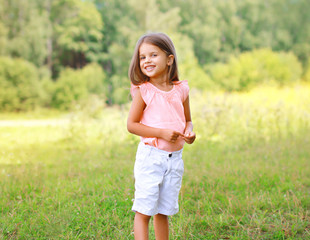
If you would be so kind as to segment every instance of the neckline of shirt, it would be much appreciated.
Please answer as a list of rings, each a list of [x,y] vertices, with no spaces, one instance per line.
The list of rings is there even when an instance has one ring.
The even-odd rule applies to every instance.
[[[150,82],[146,82],[148,83],[154,88],[160,92],[165,93],[169,93],[175,90],[175,84],[173,84],[173,88],[171,90],[167,91],[162,90],[157,87],[151,83]]]

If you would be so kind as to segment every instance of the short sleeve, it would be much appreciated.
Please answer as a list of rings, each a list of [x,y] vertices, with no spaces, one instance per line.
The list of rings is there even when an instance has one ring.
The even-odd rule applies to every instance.
[[[135,85],[131,83],[130,93],[132,98],[134,98],[135,93],[136,91],[139,87],[139,85]]]
[[[186,80],[181,81],[178,85],[178,89],[180,93],[182,100],[182,102],[184,102],[188,96],[189,94],[189,88],[188,81]]]
[[[152,94],[147,84],[148,83],[142,83],[144,84],[137,85],[131,84],[131,88],[130,91],[132,98],[133,98],[138,88],[139,89],[140,89],[141,96],[145,103],[148,105],[152,96]]]

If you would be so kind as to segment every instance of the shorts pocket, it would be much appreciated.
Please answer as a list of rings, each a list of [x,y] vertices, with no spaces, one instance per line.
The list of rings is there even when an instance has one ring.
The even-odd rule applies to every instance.
[[[137,150],[135,163],[134,170],[135,172],[140,170],[145,166],[147,158],[149,157],[152,149],[144,146],[145,145],[139,145],[138,149]]]
[[[172,167],[171,172],[171,176],[173,183],[179,191],[180,187],[181,189],[181,184],[184,171],[184,164],[182,158],[181,160],[176,162]]]
[[[184,172],[184,164],[182,159],[178,161],[177,161],[172,168],[172,169],[174,173],[175,177],[182,177]]]

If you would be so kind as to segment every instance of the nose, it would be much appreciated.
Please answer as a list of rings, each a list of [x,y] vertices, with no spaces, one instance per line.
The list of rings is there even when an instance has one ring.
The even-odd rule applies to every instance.
[[[145,62],[148,62],[146,63],[150,62],[150,57],[146,57]]]

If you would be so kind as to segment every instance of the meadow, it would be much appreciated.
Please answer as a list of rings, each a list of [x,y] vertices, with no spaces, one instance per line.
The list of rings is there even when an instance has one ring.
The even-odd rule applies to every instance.
[[[180,213],[170,218],[170,239],[310,239],[310,85],[305,83],[279,89],[266,86],[242,93],[216,93],[191,91],[191,111],[197,138],[194,144],[185,146],[183,157],[185,164],[185,170],[180,197]],[[77,109],[69,113],[44,112],[40,113],[0,113],[0,120],[15,120],[12,125],[0,125],[0,239],[133,239],[133,222],[134,214],[131,210],[134,188],[133,170],[135,153],[139,138],[128,133],[126,129],[126,121],[129,104],[121,107]],[[40,124],[26,125],[16,120],[27,120],[34,118],[43,120],[55,118],[60,121],[55,124]],[[152,225],[150,239],[155,239]]]

